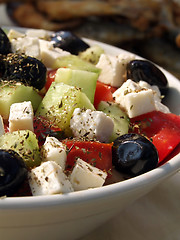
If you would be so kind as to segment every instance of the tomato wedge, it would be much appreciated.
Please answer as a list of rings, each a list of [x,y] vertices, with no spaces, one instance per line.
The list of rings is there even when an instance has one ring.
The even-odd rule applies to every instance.
[[[62,142],[68,147],[69,151],[67,155],[67,169],[72,169],[77,159],[77,158],[81,158],[83,160],[100,169],[107,172],[109,176],[111,175],[112,165],[112,144],[108,144],[97,142],[91,141],[71,140],[67,139]]]
[[[131,119],[132,128],[131,132],[136,132],[144,135],[151,139],[153,143],[157,149],[159,156],[159,164],[162,164],[168,156],[180,143],[180,116],[170,113],[163,113],[158,111],[154,111],[149,113],[148,113]]]
[[[51,85],[51,84],[55,79],[56,74],[57,70],[56,68],[55,70],[51,70],[47,71],[46,82],[45,86],[46,92],[48,90]]]
[[[54,125],[49,121],[44,118],[39,116],[40,117],[34,117],[33,121],[34,129],[34,133],[35,133],[38,140],[39,146],[42,146],[44,143],[47,136],[51,136],[55,137],[60,140],[64,138],[64,132],[58,127]]]
[[[112,95],[113,93],[117,88],[110,86],[101,82],[97,81],[96,86],[94,101],[94,105],[97,110],[98,105],[100,102],[101,101],[113,101],[113,97]]]

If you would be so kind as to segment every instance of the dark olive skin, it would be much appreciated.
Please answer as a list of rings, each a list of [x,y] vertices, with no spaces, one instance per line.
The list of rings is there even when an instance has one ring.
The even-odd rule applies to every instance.
[[[80,52],[84,51],[88,48],[91,47],[80,38],[71,32],[69,31],[58,31],[60,32],[53,33],[51,36],[51,40],[53,43],[54,47],[56,47],[61,48],[61,49],[69,52],[74,55],[78,55]]]
[[[157,167],[158,161],[158,154],[156,149],[152,142],[150,141],[145,137],[138,134],[130,133],[131,134],[126,134],[119,137],[115,140],[112,149],[113,164],[118,171],[122,173],[128,174],[131,177],[137,176],[144,173],[149,171]]]
[[[11,53],[11,44],[6,34],[2,29],[1,27],[0,29],[0,54],[4,54],[5,55],[9,53]]]
[[[136,82],[138,82],[141,80],[145,81],[151,85],[157,85],[159,88],[161,92],[165,94],[168,88],[168,82],[166,77],[162,71],[151,62],[146,60],[131,60],[127,65],[127,79],[130,79]]]
[[[0,61],[1,65],[0,69],[1,73],[0,74],[2,79],[7,81],[9,80],[23,83],[24,85],[31,86],[39,90],[41,90],[44,86],[46,82],[46,76],[47,70],[45,66],[42,62],[35,58],[28,56],[17,54],[11,53],[13,54],[9,54],[6,56],[0,56]]]
[[[18,188],[24,181],[27,177],[27,169],[23,160],[20,156],[19,154],[12,150],[6,150],[0,149],[0,196],[5,196],[3,195],[10,196],[18,189]]]

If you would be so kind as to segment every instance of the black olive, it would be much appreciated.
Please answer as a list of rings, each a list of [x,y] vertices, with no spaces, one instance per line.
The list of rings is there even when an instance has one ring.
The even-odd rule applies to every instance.
[[[3,59],[4,57],[5,56],[0,54],[0,78],[2,78],[5,72],[5,63]]]
[[[2,29],[1,27],[0,30],[0,54],[4,54],[5,55],[11,52],[11,44],[6,34]]]
[[[51,40],[53,43],[54,47],[57,47],[69,52],[72,54],[76,55],[80,54],[78,53],[84,51],[91,46],[86,43],[80,38],[73,33],[69,31],[59,31],[57,32],[52,34],[51,36]]]
[[[131,134],[126,134],[119,137],[115,140],[112,149],[113,164],[117,170],[123,173],[125,173],[132,177],[136,176],[151,170],[157,167],[158,161],[158,154],[156,149],[152,142],[150,141],[145,137],[138,134],[130,133]]]
[[[130,79],[136,82],[138,82],[141,80],[145,81],[151,85],[157,85],[162,93],[165,94],[167,90],[168,82],[166,77],[162,71],[151,62],[146,60],[131,60],[127,65],[127,79]]]
[[[18,153],[12,150],[6,150],[0,149],[0,196],[5,196],[3,195],[10,196],[18,189],[18,188],[24,181],[27,177],[27,169],[23,160]]]
[[[21,82],[25,85],[31,86],[39,90],[41,90],[44,86],[46,82],[46,74],[47,70],[45,66],[42,62],[35,58],[28,56],[17,54],[11,53],[13,54],[9,54],[6,56],[1,56],[0,60],[2,64],[1,71],[1,78],[4,80],[9,81],[7,80]]]

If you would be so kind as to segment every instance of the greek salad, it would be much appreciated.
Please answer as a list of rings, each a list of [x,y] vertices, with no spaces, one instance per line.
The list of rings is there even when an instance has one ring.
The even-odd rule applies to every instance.
[[[0,29],[0,162],[0,196],[32,196],[61,194],[93,188],[101,187],[109,182],[113,175],[114,170],[120,174],[123,180],[134,177],[147,172],[165,163],[174,155],[180,152],[180,116],[173,114],[163,101],[168,93],[168,80],[162,71],[152,62],[142,59],[131,53],[123,52],[116,55],[109,55],[101,45],[90,46],[86,41],[68,31],[61,31],[54,33],[43,30],[28,29],[24,31],[13,29],[8,30]]]

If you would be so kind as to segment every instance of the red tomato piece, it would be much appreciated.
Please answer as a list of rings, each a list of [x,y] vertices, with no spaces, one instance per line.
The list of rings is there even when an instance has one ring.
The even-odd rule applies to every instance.
[[[163,128],[156,134],[152,137],[153,144],[155,145],[158,151],[159,157],[159,163],[161,163],[176,147],[180,142],[180,135],[179,136],[178,133],[175,128],[170,128],[167,127]],[[180,131],[179,133],[180,134]]]
[[[154,112],[147,113],[132,119],[131,120],[132,128],[131,132],[136,132],[144,135],[151,139],[153,143],[157,149],[159,156],[159,164],[161,164],[168,156],[180,143],[180,116],[170,113],[166,114],[161,112],[156,111],[152,111]]]
[[[174,149],[173,150],[164,160],[159,163],[159,166],[168,161],[175,156],[180,153],[180,142],[177,147]]]
[[[112,97],[113,92],[118,88],[112,87],[110,86],[101,82],[97,81],[95,94],[94,101],[94,105],[97,110],[98,105],[100,102],[101,101],[113,101],[113,95]]]
[[[100,169],[107,172],[109,176],[111,175],[112,165],[112,144],[108,144],[104,143],[89,141],[85,141],[71,140],[67,139],[62,142],[68,147],[69,151],[70,150],[67,155],[67,170],[72,169],[77,159],[77,158],[81,158],[83,160]]]
[[[43,145],[47,136],[53,136],[59,139],[60,139],[64,138],[64,134],[59,127],[56,126],[49,121],[42,117],[34,117],[33,126],[34,124],[34,132],[36,135],[40,146]]]
[[[56,70],[51,70],[47,71],[47,74],[45,87],[46,91],[48,90],[51,85],[51,84],[55,79],[56,74],[57,70],[55,69]]]
[[[4,122],[4,129],[5,133],[8,133],[9,131],[9,127],[8,122]]]

